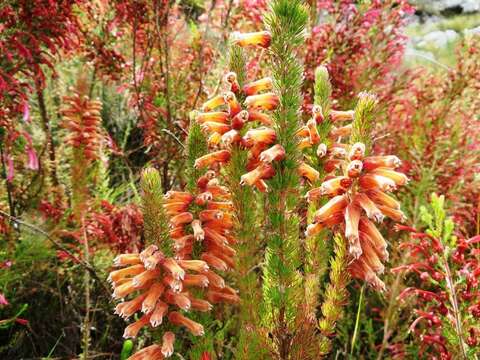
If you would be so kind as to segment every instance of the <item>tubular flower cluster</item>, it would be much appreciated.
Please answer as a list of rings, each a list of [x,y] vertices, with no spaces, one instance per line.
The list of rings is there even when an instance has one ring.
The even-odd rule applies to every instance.
[[[229,232],[233,226],[232,207],[227,190],[218,184],[213,171],[209,171],[197,181],[198,191],[195,195],[188,192],[170,191],[164,196],[163,209],[169,220],[170,235],[175,253],[175,257],[166,257],[155,244],[149,246],[139,254],[123,254],[114,259],[114,265],[121,268],[110,272],[109,279],[113,286],[113,297],[123,300],[115,307],[115,313],[126,319],[138,312],[144,314],[137,320],[126,327],[123,337],[135,337],[143,327],[158,327],[166,318],[172,324],[182,326],[195,336],[204,336],[204,329],[202,325],[190,319],[178,310],[185,312],[192,310],[204,312],[210,311],[215,303],[239,303],[239,296],[234,289],[226,285],[224,279],[214,271],[226,271],[233,267],[235,251],[229,246],[236,241]],[[145,348],[133,355],[130,359],[150,359],[165,358],[172,355],[175,336],[172,332],[165,332],[161,346],[156,344]],[[197,298],[192,295],[201,293],[205,291],[204,298]],[[199,254],[200,259],[193,259],[192,253]]]
[[[80,91],[75,91],[72,96],[64,97],[65,108],[61,111],[64,119],[63,126],[69,130],[67,141],[72,148],[83,148],[83,152],[86,158],[90,160],[96,160],[98,156],[101,139],[101,117],[100,113],[102,106],[100,101],[91,100]]]
[[[139,254],[121,254],[114,261],[114,265],[121,268],[111,272],[108,279],[113,285],[113,297],[123,300],[115,307],[115,313],[126,319],[137,313],[144,313],[139,319],[126,327],[124,333],[124,338],[135,337],[143,327],[157,327],[162,324],[164,318],[169,318],[176,313],[175,309],[205,311],[211,310],[211,304],[204,300],[195,298],[188,291],[189,287],[200,286],[188,281],[191,277],[198,277],[208,269],[208,265],[202,261],[186,261],[182,262],[165,256],[155,245],[151,245]],[[164,357],[172,356],[175,337],[173,333],[168,332],[164,334],[162,346],[154,345],[143,349],[134,355],[132,359],[145,359],[156,358],[153,354],[160,354]],[[195,336],[201,336],[204,332],[202,325],[185,317],[180,320],[175,321],[174,324],[184,326]],[[125,301],[128,296],[131,300]]]
[[[266,112],[276,109],[279,104],[279,97],[272,92],[273,84],[271,77],[266,77],[246,84],[240,88],[235,72],[228,72],[224,77],[227,91],[208,100],[202,107],[202,112],[195,113],[195,119],[209,136],[208,141],[210,148],[214,151],[196,160],[196,167],[201,168],[205,167],[214,168],[230,159],[230,150],[232,146],[238,146],[248,149],[247,173],[241,177],[241,185],[255,186],[259,191],[265,192],[269,189],[264,180],[273,177],[275,172],[271,162],[284,160],[285,151],[281,145],[276,143],[276,132],[271,128],[272,120]],[[241,34],[234,34],[233,43],[243,47],[255,46],[262,47],[269,47],[271,37],[269,32],[264,31],[259,33]],[[263,126],[253,128],[247,128],[247,123],[258,123]],[[243,109],[237,98],[245,98]]]
[[[330,173],[319,187],[311,189],[306,196],[309,201],[314,201],[325,195],[331,199],[314,214],[313,223],[308,226],[306,232],[306,236],[312,236],[319,233],[323,228],[330,228],[336,225],[341,226],[349,245],[349,253],[352,259],[349,268],[350,273],[354,277],[362,279],[377,289],[384,290],[384,284],[376,275],[384,271],[384,266],[382,262],[388,259],[387,243],[374,224],[382,222],[385,216],[389,217],[398,222],[404,221],[405,217],[398,202],[387,193],[396,190],[398,186],[405,185],[408,180],[405,175],[394,170],[402,163],[396,156],[365,156],[365,146],[362,142],[348,146],[338,143],[332,143],[331,147],[319,146],[317,152],[319,157],[328,157],[325,163],[326,171]]]
[[[236,251],[230,246],[235,243],[235,239],[230,232],[233,227],[233,206],[230,200],[230,195],[226,188],[219,185],[214,171],[209,170],[197,180],[197,193],[170,191],[166,193],[163,206],[169,219],[170,235],[174,243],[175,258],[181,266],[197,271],[198,275],[185,275],[184,284],[199,287],[206,289],[206,297],[210,303],[224,302],[229,303],[238,303],[239,297],[235,290],[226,285],[224,280],[217,272],[224,272],[233,268]],[[199,254],[200,260],[192,260],[192,254]],[[200,302],[192,305],[204,306]]]

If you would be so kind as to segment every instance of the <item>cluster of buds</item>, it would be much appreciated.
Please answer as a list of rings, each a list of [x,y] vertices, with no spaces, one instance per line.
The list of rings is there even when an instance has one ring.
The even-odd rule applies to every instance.
[[[94,160],[98,159],[99,149],[102,137],[101,134],[101,115],[100,113],[102,106],[101,102],[97,100],[92,100],[87,96],[86,85],[80,81],[77,89],[73,90],[73,95],[64,97],[65,108],[61,111],[64,121],[63,125],[69,132],[67,142],[74,148],[82,148],[85,158],[89,160]]]
[[[400,249],[408,249],[409,253],[408,257],[411,261],[392,270],[394,272],[411,273],[417,275],[420,281],[420,287],[406,287],[397,298],[401,301],[413,296],[416,300],[416,307],[414,311],[417,317],[410,326],[410,331],[420,336],[422,353],[436,351],[442,359],[453,359],[457,345],[449,343],[449,339],[444,336],[444,327],[460,330],[455,322],[459,319],[459,324],[464,327],[459,335],[468,347],[475,348],[480,346],[480,329],[478,325],[480,317],[480,294],[478,290],[480,281],[480,266],[478,244],[480,244],[480,235],[475,236],[469,239],[460,238],[453,249],[447,250],[441,241],[429,233],[425,233],[411,227],[401,225],[397,225],[397,230],[410,232],[411,241],[400,244]]]
[[[382,222],[385,216],[389,217],[398,222],[404,221],[405,217],[398,202],[388,194],[408,182],[407,176],[394,170],[402,164],[396,156],[365,156],[366,146],[361,141],[349,146],[341,142],[342,138],[349,136],[352,130],[352,124],[332,128],[328,135],[329,145],[321,142],[316,126],[325,120],[320,106],[314,106],[312,110],[313,116],[306,126],[299,130],[298,135],[303,138],[300,142],[300,148],[316,147],[316,155],[323,160],[324,170],[327,175],[319,187],[311,189],[306,195],[308,201],[315,201],[326,195],[330,200],[314,213],[313,222],[307,227],[306,236],[313,236],[319,233],[322,229],[340,226],[348,242],[350,259],[349,270],[352,276],[364,280],[376,289],[383,290],[384,284],[377,275],[384,271],[383,261],[388,259],[387,243],[374,224]],[[354,111],[332,111],[328,115],[333,124],[354,119]],[[313,182],[319,178],[319,172],[305,163],[300,168],[302,176]]]
[[[230,200],[230,195],[226,188],[219,185],[214,173],[211,169],[198,179],[196,193],[173,191],[166,192],[163,206],[169,219],[170,235],[174,244],[175,258],[180,261],[192,259],[193,254],[199,254],[199,258],[209,267],[201,275],[188,279],[188,282],[206,289],[206,298],[212,303],[238,303],[239,298],[235,290],[225,284],[224,279],[214,271],[225,272],[234,267],[234,258],[236,251],[230,246],[237,241],[231,233],[233,226],[233,205]]]
[[[275,131],[271,126],[273,121],[266,112],[276,109],[279,104],[279,97],[272,92],[273,84],[271,77],[266,77],[246,84],[241,88],[237,80],[237,76],[234,72],[230,72],[225,75],[224,79],[227,91],[212,98],[203,104],[202,112],[197,112],[195,118],[205,132],[209,134],[208,142],[211,149],[218,150],[197,159],[195,166],[199,168],[206,167],[213,168],[221,163],[227,162],[230,158],[230,150],[232,146],[238,146],[248,149],[248,162],[246,168],[248,172],[241,177],[241,184],[252,186],[263,192],[269,190],[265,180],[272,177],[275,173],[272,162],[282,160],[285,156],[285,150],[280,144],[276,144],[277,136]],[[243,47],[252,46],[269,47],[272,35],[266,31],[256,33],[234,34],[233,43]],[[246,128],[247,123],[256,123],[262,126],[254,128]],[[244,98],[245,110],[238,99]]]

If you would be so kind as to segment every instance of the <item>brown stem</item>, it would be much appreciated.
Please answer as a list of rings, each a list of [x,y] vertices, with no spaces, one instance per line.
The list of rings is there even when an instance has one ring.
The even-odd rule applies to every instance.
[[[56,156],[50,124],[46,108],[45,101],[42,89],[40,83],[36,81],[35,83],[36,89],[37,98],[40,112],[40,116],[42,121],[42,127],[46,137],[46,144],[47,150],[49,157],[50,163],[48,167],[53,187],[58,187],[59,183],[57,175],[56,164]]]
[[[6,189],[10,215],[14,218],[16,216],[15,211],[15,206],[12,195],[12,187],[11,183],[7,180],[7,171],[5,162],[5,158],[3,148],[3,142],[0,142],[0,157],[2,164],[2,175],[5,180],[5,185]]]

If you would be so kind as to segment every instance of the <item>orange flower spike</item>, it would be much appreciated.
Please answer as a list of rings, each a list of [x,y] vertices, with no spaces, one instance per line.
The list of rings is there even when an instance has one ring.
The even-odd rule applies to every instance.
[[[379,168],[381,167],[377,168],[370,173],[375,174],[376,174],[390,179],[394,181],[397,186],[403,186],[407,184],[409,180],[407,176],[404,174],[400,172],[398,172],[388,168]]]
[[[183,294],[174,292],[170,289],[169,289],[165,292],[164,297],[165,301],[170,304],[178,306],[181,309],[185,311],[189,311],[191,307],[191,303],[189,298]]]
[[[378,257],[383,261],[387,261],[389,258],[389,254],[386,247],[377,247],[373,240],[365,232],[361,231],[360,232],[360,237],[362,244],[362,248],[364,243],[368,243],[370,247],[374,250]]]
[[[350,135],[352,130],[352,125],[350,124],[342,127],[334,128],[330,131],[329,135],[330,137],[335,139],[336,138]]]
[[[125,328],[123,336],[125,338],[135,338],[138,334],[141,329],[149,323],[150,319],[150,314],[149,316],[148,314],[143,316],[138,320],[137,321],[132,323]]]
[[[319,105],[315,105],[312,107],[312,111],[313,119],[317,122],[315,123],[320,124],[322,121],[323,123],[324,117],[322,107]]]
[[[224,99],[228,106],[230,118],[236,115],[242,110],[240,105],[236,98],[235,94],[233,92],[229,91],[224,93]]]
[[[227,124],[229,123],[229,114],[226,112],[207,112],[205,113],[197,113],[195,119],[197,123],[202,124],[206,123],[207,122],[214,122],[218,123]]]
[[[240,89],[239,82],[238,84],[237,76],[235,72],[230,72],[226,74],[224,78],[226,83],[230,86],[230,91],[235,92],[233,93],[238,93]]]
[[[185,271],[178,264],[175,260],[171,258],[166,258],[161,264],[164,269],[170,272],[173,277],[178,280],[183,280],[185,276]]]
[[[327,203],[318,210],[316,212],[314,216],[314,222],[321,222],[325,220],[329,217],[339,212],[342,212],[348,204],[347,196],[343,195],[338,195],[329,200]]]
[[[358,278],[364,280],[368,283],[375,289],[379,291],[385,291],[385,284],[377,276],[373,270],[369,267],[367,263],[361,258],[350,264],[349,269],[350,273],[354,278]]]
[[[376,189],[389,192],[395,190],[396,186],[395,182],[391,179],[383,176],[369,173],[369,174],[364,175],[359,178],[359,185],[363,190],[367,190]]]
[[[190,298],[191,304],[192,309],[202,312],[207,312],[212,310],[213,308],[212,304],[205,300],[194,298]]]
[[[320,195],[327,195],[331,196],[340,195],[344,193],[352,184],[353,180],[347,177],[343,176],[335,177],[323,182],[320,187]]]
[[[228,244],[228,241],[226,237],[220,234],[215,230],[208,227],[205,227],[205,238],[212,241],[220,246]]]
[[[358,143],[353,144],[351,148],[350,149],[348,156],[349,160],[362,160],[365,154],[365,145],[362,143],[356,142]]]
[[[174,350],[175,334],[169,331],[168,331],[163,335],[162,340],[161,352],[164,357],[169,357],[173,354]]]
[[[345,111],[334,110],[330,110],[329,117],[330,115],[330,119],[332,122],[343,121],[353,121],[354,117],[354,112],[353,110]]]
[[[223,278],[219,275],[214,272],[209,270],[209,271],[203,273],[208,279],[209,280],[209,284],[218,288],[224,288],[225,286],[225,282]]]
[[[240,133],[236,130],[233,130],[233,129],[223,134],[221,141],[224,144],[227,146],[238,143],[241,141],[241,137]]]
[[[248,96],[257,94],[262,91],[271,90],[273,87],[273,83],[271,78],[270,77],[266,77],[249,83],[244,85],[243,90],[244,93]]]
[[[263,113],[249,109],[248,112],[249,116],[247,120],[251,122],[258,121],[262,124],[266,126],[270,126],[273,123],[271,118],[267,115]]]
[[[135,288],[140,288],[144,286],[151,280],[155,279],[159,277],[161,273],[159,269],[156,269],[152,270],[147,270],[140,274],[136,276],[132,279],[132,283]]]
[[[208,136],[207,143],[210,148],[214,148],[220,144],[222,137],[222,135],[221,134],[217,132],[213,132],[209,137]]]
[[[351,203],[346,207],[345,214],[345,236],[349,242],[349,252],[355,259],[359,258],[362,253],[362,248],[360,244],[359,237],[359,222],[361,213],[356,203]]]
[[[230,198],[231,196],[227,188],[223,186],[217,185],[210,185],[209,183],[206,190],[211,193],[214,198],[219,198],[217,197],[226,198]]]
[[[158,301],[153,311],[150,316],[150,323],[152,327],[156,327],[162,324],[163,320],[163,318],[167,313],[168,309],[168,305],[162,301]]]
[[[141,258],[140,260],[139,254],[122,254],[117,256],[114,260],[114,266],[137,265],[136,264],[141,264]]]
[[[200,221],[205,222],[215,220],[219,220],[223,219],[224,215],[224,214],[222,211],[218,210],[204,210],[199,213],[199,217]]]
[[[354,160],[350,162],[347,167],[347,173],[350,178],[355,178],[359,177],[362,171],[363,167],[363,165],[361,161],[359,160]]]
[[[206,252],[201,254],[201,259],[208,263],[208,265],[220,271],[226,271],[228,270],[228,266],[224,261],[217,257],[209,253],[206,253]]]
[[[200,220],[196,219],[191,223],[191,224],[193,232],[194,232],[194,239],[197,241],[203,241],[204,239],[205,233]]]
[[[189,212],[184,212],[177,215],[176,215],[169,220],[171,229],[172,228],[174,228],[178,226],[191,223],[193,220],[193,214]]]
[[[134,354],[129,357],[128,360],[145,360],[156,359],[160,359],[162,355],[161,347],[157,344],[153,344],[153,345],[143,348]]]
[[[221,135],[222,135],[230,130],[230,125],[214,122],[206,122],[201,125],[201,129],[211,134],[212,133],[217,133]]]
[[[320,176],[319,172],[312,167],[305,163],[301,163],[299,167],[298,168],[298,172],[301,177],[305,177],[306,178],[312,183],[318,180]]]
[[[382,222],[384,217],[382,213],[372,200],[371,202],[369,197],[363,193],[357,193],[354,198],[365,212],[368,218],[375,220],[377,222]]]
[[[209,270],[209,266],[208,265],[205,261],[199,260],[177,260],[177,261],[181,267],[187,270],[189,270],[197,272],[205,272]]]
[[[271,41],[271,33],[267,31],[259,31],[261,32],[242,33],[236,32],[232,33],[233,43],[239,46],[244,47],[258,46],[264,48],[269,48]]]
[[[378,190],[368,190],[367,193],[368,197],[376,203],[376,204],[385,206],[389,207],[393,209],[400,209],[400,203],[396,200],[383,192]]]
[[[204,275],[187,274],[183,282],[185,286],[190,287],[190,286],[203,288],[208,287],[209,283],[209,282],[208,278]]]
[[[142,294],[130,301],[121,303],[117,305],[114,312],[123,318],[126,319],[128,318],[136,312],[140,310],[142,306],[142,303],[146,297],[146,294]]]
[[[213,196],[211,192],[207,191],[204,192],[198,195],[197,196],[195,199],[195,203],[198,205],[202,206],[206,204],[212,200],[213,198]]]
[[[378,205],[378,207],[383,214],[388,217],[394,220],[394,221],[402,223],[406,221],[406,217],[404,213],[400,210],[391,208],[386,206]]]
[[[307,127],[309,131],[309,135],[310,143],[312,144],[316,144],[320,142],[320,136],[317,129],[316,122],[314,119],[310,119],[307,123]]]
[[[206,102],[203,104],[202,109],[204,112],[208,112],[213,110],[214,109],[226,104],[223,94],[219,94],[210,99]]]
[[[216,249],[212,250],[209,246],[207,249],[208,253],[215,256],[226,263],[227,265],[227,267],[231,269],[235,267],[235,263],[233,259],[233,258],[222,252],[219,252],[222,250],[218,249]]]
[[[284,159],[285,157],[285,150],[282,145],[278,144],[277,144],[264,151],[260,154],[259,160],[265,163],[270,163],[273,161],[280,161]]]
[[[237,113],[233,118],[231,122],[232,129],[237,130],[238,130],[242,129],[245,124],[245,123],[249,121],[249,112],[245,110],[243,110]]]
[[[273,110],[277,108],[279,104],[279,99],[277,95],[273,93],[266,93],[262,94],[248,96],[245,100],[245,105],[250,109]]]
[[[363,161],[364,169],[368,171],[374,170],[376,168],[381,167],[385,167],[394,169],[399,167],[400,165],[401,167],[401,160],[396,156],[392,155],[388,155],[386,156],[372,156],[366,157]]]
[[[157,302],[161,295],[163,294],[165,287],[162,283],[154,283],[145,294],[145,298],[143,301],[141,311],[146,314],[152,312],[155,308]]]
[[[110,272],[110,273],[108,277],[108,281],[111,282],[115,283],[129,276],[133,276],[137,275],[141,273],[145,270],[145,268],[143,264],[138,264],[131,266],[117,270]]]
[[[209,241],[208,243],[207,241],[207,249],[208,251],[212,251],[221,254],[223,254],[230,257],[234,257],[236,254],[236,250],[227,245],[229,243],[228,242],[224,244],[220,244],[217,242],[213,241]]]
[[[203,336],[204,334],[204,329],[202,325],[192,320],[187,318],[180,313],[175,311],[173,311],[169,313],[168,318],[171,323],[175,325],[178,325],[186,327],[189,331],[191,333],[195,336]]]
[[[205,155],[197,159],[196,160],[194,165],[197,169],[206,167],[218,163],[224,163],[229,161],[231,156],[230,151],[226,150],[222,150],[214,152]]]
[[[266,127],[262,127],[260,128],[248,130],[243,139],[248,142],[252,142],[253,144],[257,143],[270,144],[276,141],[276,135],[275,130]]]
[[[253,170],[241,176],[240,184],[243,185],[253,186],[255,183],[261,179],[268,178],[274,176],[275,170],[274,172],[274,168],[270,165],[268,164],[262,164]]]

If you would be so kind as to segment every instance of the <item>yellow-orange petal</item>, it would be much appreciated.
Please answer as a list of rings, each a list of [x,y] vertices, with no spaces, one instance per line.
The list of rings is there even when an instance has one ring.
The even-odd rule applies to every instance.
[[[331,121],[335,122],[340,121],[352,121],[354,118],[354,111],[352,110],[345,111],[335,110],[330,110],[329,116]]]
[[[303,162],[302,162],[298,168],[298,172],[300,176],[305,178],[309,180],[312,183],[318,180],[320,176],[319,172],[309,165]]]
[[[206,112],[204,113],[197,113],[195,119],[197,123],[202,124],[206,123],[207,122],[214,122],[218,123],[227,124],[229,123],[229,114],[226,112]]]
[[[150,316],[151,315],[147,314],[143,316],[138,320],[132,323],[126,327],[123,336],[125,338],[135,338],[138,334],[141,329],[148,324],[150,320]]]
[[[372,201],[379,205],[387,206],[394,209],[400,209],[400,203],[392,197],[379,190],[370,190],[366,193]]]
[[[316,212],[314,216],[314,222],[323,222],[329,217],[335,214],[343,211],[348,204],[347,196],[343,195],[338,195],[329,200],[327,203],[318,210]]]
[[[152,312],[155,308],[156,304],[158,300],[162,294],[165,288],[165,286],[161,283],[157,282],[152,285],[145,294],[145,297],[142,303],[142,305],[141,309],[143,313],[148,313]]]
[[[249,47],[254,46],[252,47],[258,46],[264,48],[269,48],[271,41],[271,33],[267,31],[262,31],[258,32],[244,33],[234,32],[232,35],[232,43],[242,47]]]
[[[389,178],[374,174],[368,173],[359,177],[359,186],[364,190],[370,190],[375,189],[385,191],[392,191],[396,189],[396,185],[394,181]]]
[[[248,121],[251,122],[257,121],[266,126],[270,126],[273,123],[271,118],[267,115],[258,111],[257,111],[250,109],[248,111]]]
[[[365,170],[370,171],[376,168],[381,167],[385,167],[394,169],[394,168],[400,167],[401,163],[400,159],[396,156],[392,155],[388,155],[384,156],[370,156],[363,159],[363,166]]]
[[[277,95],[273,93],[266,93],[262,94],[248,96],[245,100],[245,105],[250,109],[273,110],[277,108],[279,104],[279,99]]]
[[[195,168],[202,168],[218,163],[224,163],[229,161],[231,156],[230,151],[226,150],[222,150],[214,152],[205,155],[195,160]]]
[[[177,260],[177,261],[181,267],[187,270],[189,270],[197,272],[205,272],[209,270],[209,266],[208,265],[205,261],[199,260]]]
[[[358,259],[362,254],[362,249],[360,244],[359,231],[360,210],[356,203],[350,203],[345,210],[345,236],[349,243],[349,252],[354,259]]]
[[[207,112],[226,104],[223,94],[219,94],[210,99],[206,102],[203,104],[202,109],[205,112]]]
[[[271,78],[270,77],[266,77],[261,79],[245,84],[243,88],[243,92],[248,96],[257,94],[262,91],[271,90],[273,86],[273,83]]]
[[[228,266],[223,260],[216,256],[210,253],[206,252],[205,252],[201,254],[201,259],[205,261],[210,266],[220,271],[226,271],[228,270]]]
[[[382,213],[378,207],[375,204],[366,194],[362,193],[357,193],[354,198],[354,199],[365,212],[368,218],[375,220],[377,222],[382,222],[384,217]]]
[[[271,163],[273,161],[280,161],[284,159],[285,157],[285,150],[282,145],[278,144],[276,144],[268,149],[261,152],[259,157],[260,161],[267,163]]]
[[[317,124],[315,120],[314,119],[310,119],[307,123],[307,127],[309,132],[309,137],[311,145],[312,144],[316,144],[320,142],[320,136],[317,129]]]

